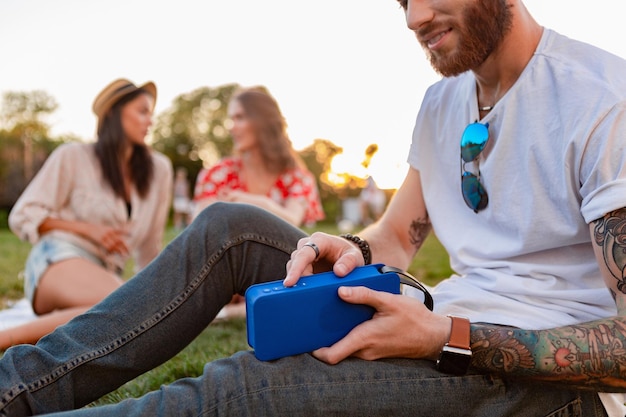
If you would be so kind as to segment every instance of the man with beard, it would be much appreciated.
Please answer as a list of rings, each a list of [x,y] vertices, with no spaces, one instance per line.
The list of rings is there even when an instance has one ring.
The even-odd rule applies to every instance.
[[[340,288],[339,295],[346,302],[374,306],[376,314],[332,346],[270,362],[258,361],[250,351],[207,364],[202,377],[181,380],[139,399],[104,407],[80,409],[68,415],[252,415],[256,416],[347,415],[439,416],[448,415],[536,415],[583,416],[624,415],[623,406],[611,392],[626,391],[626,302],[624,270],[626,263],[626,62],[614,56],[538,25],[520,0],[400,0],[409,25],[443,79],[427,91],[418,115],[409,156],[410,170],[382,218],[356,236],[344,238],[318,233],[308,236],[268,214],[248,206],[219,204],[210,207],[146,269],[90,311],[31,347],[21,346],[8,350],[0,362],[0,407],[6,416],[78,408],[169,358],[196,337],[235,292],[242,292],[253,283],[277,279],[288,265],[284,285],[294,285],[300,276],[331,269],[341,277],[358,266],[372,262],[406,268],[432,228],[448,252],[456,274],[434,287],[435,310],[431,312],[416,298],[374,291],[363,287]]]

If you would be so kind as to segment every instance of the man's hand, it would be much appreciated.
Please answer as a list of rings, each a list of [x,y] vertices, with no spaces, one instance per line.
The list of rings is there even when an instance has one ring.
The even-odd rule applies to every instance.
[[[376,311],[373,317],[357,326],[345,337],[330,347],[320,348],[312,353],[315,357],[326,363],[335,364],[348,357],[352,356],[367,360],[373,360],[383,358],[422,358],[435,360],[450,336],[451,318],[430,312],[421,301],[407,296],[372,290],[365,287],[340,287],[338,294],[344,301],[355,304],[364,304],[374,307]]]
[[[300,239],[297,245],[297,249],[291,254],[291,258],[286,265],[286,277],[283,282],[285,286],[291,286],[295,285],[301,276],[310,275],[314,273],[325,272],[332,269],[337,276],[342,277],[346,275],[357,267],[364,265],[364,261],[361,251],[355,245],[343,238],[320,232],[317,232],[308,237]],[[312,242],[318,248],[319,254],[311,247],[305,245]]]

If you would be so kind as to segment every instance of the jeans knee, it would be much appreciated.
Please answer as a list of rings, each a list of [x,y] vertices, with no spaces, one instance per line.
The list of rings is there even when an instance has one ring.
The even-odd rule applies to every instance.
[[[196,221],[204,223],[217,221],[222,222],[227,222],[232,219],[239,221],[247,217],[253,217],[261,215],[265,211],[255,206],[248,204],[239,203],[219,202],[219,201],[209,205],[198,214]]]

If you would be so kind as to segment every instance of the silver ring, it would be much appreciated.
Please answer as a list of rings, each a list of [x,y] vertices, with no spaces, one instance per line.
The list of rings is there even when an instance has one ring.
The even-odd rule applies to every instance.
[[[316,256],[314,260],[316,261],[319,257],[320,256],[320,252],[318,246],[314,243],[309,241],[302,246],[307,246],[311,248],[315,251]]]

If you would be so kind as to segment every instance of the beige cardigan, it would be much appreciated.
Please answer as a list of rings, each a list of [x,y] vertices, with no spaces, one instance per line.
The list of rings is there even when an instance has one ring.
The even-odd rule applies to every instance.
[[[127,243],[129,250],[135,261],[135,269],[142,269],[162,250],[164,230],[171,202],[173,175],[172,162],[164,155],[152,150],[154,165],[154,177],[148,194],[143,200],[133,187],[131,194],[132,213],[129,220],[125,202],[115,194],[108,184],[104,182],[99,163],[96,157],[93,144],[81,143],[68,143],[60,146],[51,154],[15,204],[9,216],[9,225],[12,231],[22,239],[35,244],[40,238],[38,231],[40,224],[48,217],[71,221],[78,221],[102,224],[114,227],[127,226],[130,231],[130,236]],[[104,248],[74,234],[59,230],[52,230],[49,234],[71,242],[94,254],[111,270],[122,270],[128,258],[117,254],[108,253]]]

